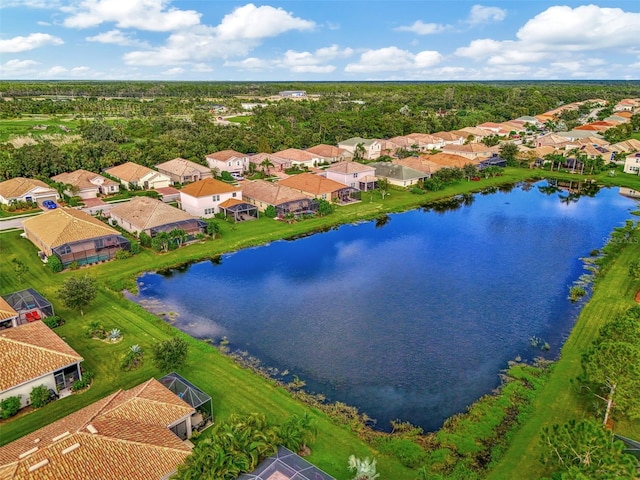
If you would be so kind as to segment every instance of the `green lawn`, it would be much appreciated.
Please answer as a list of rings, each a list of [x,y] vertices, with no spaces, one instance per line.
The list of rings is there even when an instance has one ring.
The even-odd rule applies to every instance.
[[[581,313],[578,320],[562,350],[561,358],[555,365],[550,379],[534,402],[534,412],[521,429],[515,434],[508,450],[499,465],[487,477],[498,480],[514,478],[540,478],[547,474],[538,460],[541,450],[538,438],[543,427],[565,422],[571,419],[588,417],[594,413],[586,395],[579,394],[577,387],[570,382],[581,372],[581,357],[596,337],[601,326],[607,321],[635,304],[633,300],[635,294],[640,287],[640,282],[632,280],[628,274],[629,263],[640,258],[640,245],[631,242],[611,266],[610,270],[598,280],[592,297]],[[619,413],[614,416],[616,432],[636,439],[640,438],[640,421],[628,421]],[[528,472],[525,477],[517,472]]]
[[[25,116],[19,119],[4,120],[0,120],[0,142],[5,142],[17,136],[32,136],[36,137],[44,135],[72,135],[77,133],[75,131],[79,123],[77,120],[73,120],[71,116],[63,116],[58,118],[45,115],[34,115],[32,116]],[[35,129],[33,128],[40,125],[47,126],[46,130]],[[61,124],[71,130],[67,132],[60,128]]]
[[[226,118],[227,121],[232,122],[244,124],[248,123],[250,121],[251,117],[250,115],[244,115],[240,116],[237,116]]]

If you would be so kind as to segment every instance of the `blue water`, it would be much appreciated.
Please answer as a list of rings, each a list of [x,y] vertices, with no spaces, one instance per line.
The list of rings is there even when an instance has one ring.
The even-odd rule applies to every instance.
[[[418,210],[392,215],[383,227],[372,222],[349,225],[293,241],[281,241],[223,256],[220,263],[205,261],[165,276],[153,272],[139,277],[139,295],[134,299],[160,312],[177,311],[175,326],[196,337],[218,340],[226,335],[232,347],[247,351],[268,366],[286,369],[306,382],[308,390],[355,406],[377,420],[379,428],[387,429],[389,420],[400,418],[434,431],[450,415],[464,411],[469,404],[499,385],[499,372],[516,356],[528,359],[545,354],[529,344],[533,335],[542,338],[552,346],[546,357],[555,357],[572,326],[580,306],[567,301],[569,287],[585,272],[581,258],[603,245],[610,231],[628,219],[638,203],[618,194],[617,189],[602,190],[593,198],[584,196],[573,202],[560,201],[560,194],[544,195],[537,184],[502,193],[475,196],[471,205],[446,213]]]

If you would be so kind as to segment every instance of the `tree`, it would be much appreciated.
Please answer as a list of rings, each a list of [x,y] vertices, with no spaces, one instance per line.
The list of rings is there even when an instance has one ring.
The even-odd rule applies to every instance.
[[[145,232],[140,232],[139,236],[140,244],[144,247],[151,247],[152,238]]]
[[[605,340],[589,350],[583,357],[582,361],[583,371],[583,379],[597,391],[596,396],[606,402],[606,408],[604,416],[604,423],[606,426],[615,401],[615,405],[631,418],[640,417],[640,399],[637,395],[637,389],[640,384],[640,346],[624,342]],[[598,394],[602,393],[604,397]]]
[[[377,181],[377,187],[383,201],[385,197],[389,192],[388,193],[389,187],[389,183],[388,179],[381,177],[379,177]]]
[[[317,211],[319,216],[325,216],[331,214],[334,210],[334,206],[328,201],[324,199],[319,199],[318,202],[318,209]]]
[[[76,309],[80,310],[81,315],[84,315],[83,309],[93,301],[97,295],[97,281],[93,278],[86,275],[82,277],[72,277],[68,279],[63,283],[58,291],[58,295],[67,308]]]
[[[517,145],[509,142],[506,142],[501,145],[499,152],[501,157],[507,161],[507,165],[512,166],[517,165],[517,156],[519,152]]]
[[[263,169],[263,172],[266,173],[267,177],[270,173],[270,167],[272,167],[275,165],[267,158],[265,158],[260,164],[260,165]]]
[[[277,216],[277,212],[275,207],[273,205],[269,205],[265,208],[264,212],[264,216],[265,216],[268,218],[274,218]]]
[[[555,425],[551,428],[544,428],[541,439],[544,449],[541,459],[542,464],[553,467],[563,473],[571,473],[565,478],[591,478],[606,479],[633,478],[636,465],[635,457],[624,453],[624,445],[618,441],[613,441],[612,433],[592,420],[583,420],[578,422],[572,420],[562,425]]]
[[[629,275],[634,279],[640,279],[640,261],[635,261],[630,263],[629,268]]]
[[[188,352],[188,345],[186,341],[179,337],[172,337],[171,339],[160,342],[153,345],[152,349],[154,365],[163,372],[177,370],[185,364]]]
[[[469,182],[474,176],[475,178],[478,174],[478,168],[474,165],[470,163],[466,163],[462,169],[465,177]]]
[[[170,244],[173,243],[169,233],[161,231],[154,236],[151,241],[151,246],[154,250],[159,251],[165,252],[169,250]]]
[[[356,145],[354,149],[353,160],[356,161],[364,159],[365,154],[366,150],[363,143],[361,142]]]

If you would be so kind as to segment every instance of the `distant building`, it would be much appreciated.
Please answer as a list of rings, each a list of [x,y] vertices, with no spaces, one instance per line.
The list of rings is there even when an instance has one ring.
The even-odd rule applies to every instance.
[[[285,90],[287,91],[283,91],[279,92],[279,95],[284,98],[297,98],[306,97],[308,93],[304,90]]]

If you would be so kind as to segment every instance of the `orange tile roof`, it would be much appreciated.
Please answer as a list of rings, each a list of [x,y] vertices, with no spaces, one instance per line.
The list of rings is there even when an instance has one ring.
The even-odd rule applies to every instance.
[[[244,202],[238,199],[234,198],[230,198],[219,204],[219,207],[226,209],[234,206],[237,205],[245,204],[247,202]]]
[[[275,156],[289,160],[302,162],[306,161],[310,161],[318,157],[318,155],[315,155],[306,151],[294,148],[290,148],[288,149],[282,150],[274,153]]]
[[[320,144],[315,146],[307,148],[306,151],[311,153],[315,155],[330,158],[338,157],[341,155],[346,154],[344,150],[336,146],[324,144]]]
[[[182,188],[180,192],[193,197],[202,197],[211,195],[241,191],[241,188],[212,178],[207,178],[192,183]]]
[[[343,174],[359,173],[375,171],[375,168],[353,161],[345,161],[343,162],[336,163],[325,169],[328,171]]]
[[[169,172],[174,175],[180,176],[191,175],[195,172],[203,174],[211,174],[211,169],[207,167],[182,158],[177,158],[155,165],[158,170],[163,170]]]
[[[458,140],[462,138],[466,138],[466,136],[451,132],[441,131],[443,132],[437,132],[433,134],[432,135],[437,138],[442,139],[446,141],[454,141]]]
[[[32,479],[51,480],[55,479],[82,480],[90,479],[113,480],[129,479],[134,480],[162,479],[174,472],[190,453],[190,448],[166,427],[193,413],[194,409],[163,386],[154,378],[128,391],[121,390],[55,422],[0,448],[0,477],[13,480]]]
[[[19,198],[33,189],[39,187],[50,191],[56,194],[56,190],[40,180],[29,178],[17,177],[0,183],[0,195],[6,199]]]
[[[126,163],[103,170],[108,174],[121,180],[128,182],[136,182],[146,175],[155,171],[145,166],[130,162],[126,162]]]
[[[296,190],[281,184],[281,182],[274,183],[261,180],[245,182],[243,190],[243,197],[276,206],[281,204],[306,198],[303,194]]]
[[[471,159],[458,155],[445,153],[438,153],[431,155],[421,155],[420,159],[425,161],[432,162],[443,167],[462,167],[467,164],[472,163],[479,163],[480,159],[471,160]]]
[[[23,383],[76,363],[80,362],[84,359],[68,345],[55,333],[42,322],[38,321],[3,330],[0,334],[0,375],[0,391],[5,391]]]
[[[118,235],[119,232],[101,221],[82,211],[70,208],[58,208],[40,215],[29,218],[22,221],[23,226],[43,243],[51,248],[73,242],[110,235]]]
[[[98,190],[98,185],[91,182],[91,180],[102,177],[104,185],[116,185],[117,183],[112,180],[95,173],[83,169],[79,169],[72,172],[67,172],[51,177],[52,180],[71,185],[80,189],[94,188]]]
[[[318,196],[335,192],[342,189],[347,188],[344,184],[328,179],[319,175],[315,175],[310,173],[301,173],[279,181],[280,184],[287,186],[314,196]]]
[[[242,158],[248,155],[241,153],[234,150],[230,149],[216,152],[206,155],[207,158],[209,158],[221,161],[226,161],[234,157],[238,158]]]
[[[0,321],[10,319],[18,316],[18,313],[0,296]]]

